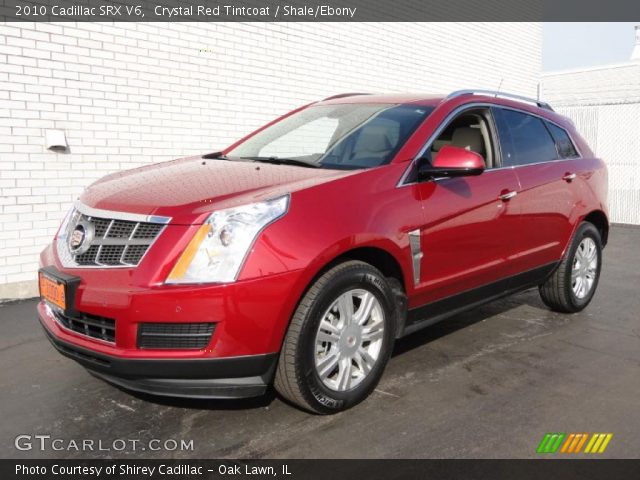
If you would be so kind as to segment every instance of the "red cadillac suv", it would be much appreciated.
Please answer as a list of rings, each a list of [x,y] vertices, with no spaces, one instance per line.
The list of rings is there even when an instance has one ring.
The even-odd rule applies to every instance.
[[[578,312],[590,302],[596,289],[608,233],[606,169],[570,123],[543,102],[495,92],[461,91],[446,96],[342,94],[299,108],[247,136],[224,151],[157,164],[107,176],[87,188],[69,213],[52,244],[41,253],[39,318],[54,347],[106,381],[133,390],[161,395],[209,398],[234,398],[261,395],[272,382],[283,397],[309,411],[324,414],[345,410],[363,400],[374,389],[389,358],[394,340],[463,310],[523,289],[538,287],[544,303],[560,312]]]

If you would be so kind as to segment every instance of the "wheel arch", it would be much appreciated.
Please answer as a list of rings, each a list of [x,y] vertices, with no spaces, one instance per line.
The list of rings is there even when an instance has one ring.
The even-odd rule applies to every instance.
[[[609,232],[609,222],[607,217],[605,213],[601,210],[594,210],[589,213],[582,218],[582,220],[593,224],[597,228],[600,233],[603,248],[607,244]]]
[[[396,279],[404,291],[405,287],[405,280],[402,267],[397,259],[393,255],[383,248],[370,246],[363,246],[354,248],[343,253],[336,257],[323,268],[323,271],[331,267],[336,264],[349,260],[359,260],[371,265],[381,271],[385,277]]]
[[[334,264],[348,260],[359,260],[371,265],[379,270],[388,280],[394,295],[396,310],[395,333],[395,337],[398,338],[404,330],[408,311],[408,299],[406,285],[406,280],[401,264],[395,257],[385,250],[377,247],[359,247],[346,252],[335,259]]]
[[[401,252],[400,247],[391,241],[378,239],[377,241],[359,245],[354,245],[350,248],[337,251],[333,248],[327,250],[324,254],[317,257],[315,262],[308,269],[304,279],[305,285],[304,289],[299,293],[292,312],[293,314],[311,286],[328,270],[341,263],[352,260],[358,260],[377,268],[389,281],[396,303],[396,337],[402,332],[406,320],[408,304],[407,286],[411,279],[410,274],[407,270],[407,266],[403,264],[400,258]]]

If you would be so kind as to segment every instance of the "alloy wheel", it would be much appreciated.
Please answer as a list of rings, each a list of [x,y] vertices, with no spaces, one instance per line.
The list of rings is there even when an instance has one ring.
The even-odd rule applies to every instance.
[[[340,295],[323,315],[318,328],[315,341],[314,361],[317,374],[325,386],[334,391],[346,391],[354,388],[364,380],[374,367],[379,359],[384,335],[385,321],[384,311],[379,301],[372,292],[362,289],[352,289]]]
[[[578,246],[574,255],[571,276],[571,284],[574,295],[579,299],[583,299],[590,293],[596,278],[598,266],[598,251],[595,243],[593,239],[589,237],[585,237]]]

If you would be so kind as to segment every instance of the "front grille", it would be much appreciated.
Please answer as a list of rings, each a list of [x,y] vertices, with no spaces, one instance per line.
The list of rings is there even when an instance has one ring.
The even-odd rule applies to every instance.
[[[89,337],[98,339],[115,344],[115,320],[110,318],[93,315],[81,312],[77,312],[74,316],[67,315],[56,309],[53,312],[56,319],[62,326],[69,330]]]
[[[96,265],[95,260],[97,256],[99,249],[99,245],[92,245],[88,250],[88,251],[82,254],[75,256],[75,261],[80,265],[84,266],[91,265]]]
[[[139,239],[154,239],[158,234],[162,227],[163,226],[159,224],[145,223],[139,223],[134,235],[134,238]]]
[[[76,209],[72,214],[67,226],[66,231],[61,234],[58,240],[58,250],[65,266],[98,267],[137,266],[149,248],[164,228],[165,223],[140,222],[120,219],[104,218],[85,214]],[[84,248],[80,253],[75,253],[68,247],[68,240],[79,223],[93,231],[87,235],[87,239],[90,243],[88,249]]]
[[[116,265],[125,263],[120,261],[123,255],[124,251],[126,247],[123,245],[102,245],[98,252],[97,257],[96,263],[100,265]],[[135,263],[137,263],[139,259],[137,259]]]
[[[148,246],[144,245],[129,245],[124,253],[122,257],[124,262],[128,264],[133,264],[137,263],[147,250]]]
[[[215,329],[215,323],[141,323],[138,328],[138,348],[145,349],[203,349],[208,345]]]

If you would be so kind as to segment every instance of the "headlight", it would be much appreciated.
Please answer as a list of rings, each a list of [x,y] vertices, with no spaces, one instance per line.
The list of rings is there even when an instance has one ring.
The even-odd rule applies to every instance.
[[[182,254],[167,278],[166,283],[185,283],[234,282],[254,241],[263,228],[286,213],[289,202],[289,194],[272,200],[214,212],[198,230]]]
[[[68,234],[68,229],[69,223],[76,219],[79,214],[75,209],[75,206],[72,206],[65,216],[61,224],[58,229],[56,236],[59,242],[66,242]]]

